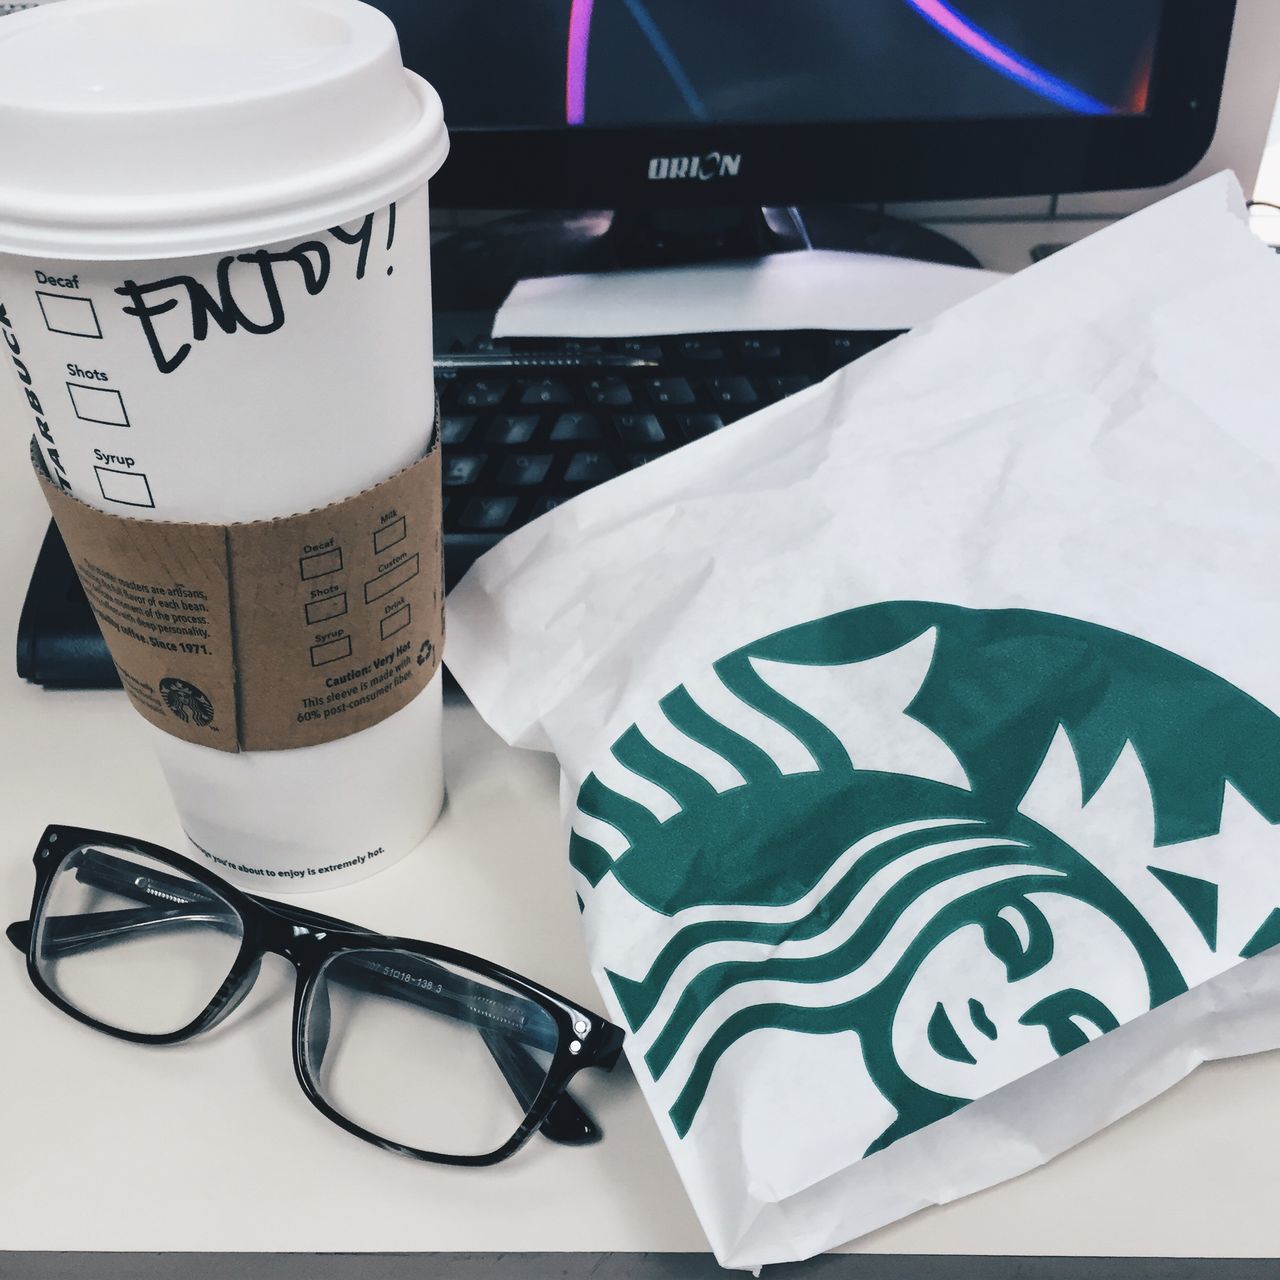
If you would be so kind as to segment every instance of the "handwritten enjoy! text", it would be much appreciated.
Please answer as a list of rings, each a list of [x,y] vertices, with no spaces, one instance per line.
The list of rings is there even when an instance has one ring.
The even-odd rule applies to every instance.
[[[312,238],[283,250],[260,249],[224,257],[216,265],[212,290],[194,276],[181,274],[141,284],[130,278],[114,291],[128,300],[123,313],[138,318],[159,372],[170,375],[188,359],[196,343],[204,342],[214,327],[229,335],[241,330],[260,336],[282,329],[287,319],[282,287],[290,273],[297,272],[308,297],[322,294],[334,274],[334,246],[323,238]],[[371,213],[351,232],[340,226],[329,228],[328,235],[340,245],[357,248],[355,279],[365,279],[377,216]],[[388,206],[386,248],[391,249],[395,233],[395,204]],[[158,317],[174,315],[163,324],[169,343],[157,324]]]

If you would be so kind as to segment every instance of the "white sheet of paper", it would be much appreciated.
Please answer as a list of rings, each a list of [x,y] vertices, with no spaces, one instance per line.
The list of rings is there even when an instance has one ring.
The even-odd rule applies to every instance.
[[[497,314],[494,337],[629,337],[655,334],[804,329],[890,330],[914,328],[1006,277],[1002,273],[885,256],[827,250],[799,250],[749,262],[537,278],[518,283]]]
[[[1280,1047],[1280,604],[1273,553],[1280,540],[1280,440],[1273,429],[1280,341],[1280,260],[1248,231],[1238,184],[1223,174],[1109,228],[970,300],[797,395],[577,498],[513,534],[479,561],[449,599],[447,662],[478,709],[508,742],[557,753],[569,860],[593,969],[612,1018],[629,1028],[627,1054],[718,1258],[736,1268],[797,1259],[1034,1168],[1151,1099],[1207,1060]]]

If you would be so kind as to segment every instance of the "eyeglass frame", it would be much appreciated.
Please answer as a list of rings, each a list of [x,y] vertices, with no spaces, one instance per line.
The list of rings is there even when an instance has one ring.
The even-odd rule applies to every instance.
[[[297,972],[292,1017],[292,1052],[295,1075],[305,1095],[322,1114],[348,1132],[380,1148],[427,1162],[470,1167],[492,1166],[516,1153],[536,1131],[562,1145],[584,1145],[598,1141],[604,1133],[567,1091],[572,1079],[587,1067],[610,1071],[621,1056],[624,1030],[571,1000],[515,972],[470,953],[418,939],[382,934],[346,921],[245,892],[193,860],[149,841],[93,829],[52,823],[43,834],[33,858],[36,880],[29,919],[8,925],[6,936],[26,957],[27,974],[35,987],[50,1003],[79,1022],[118,1039],[155,1046],[178,1044],[210,1030],[230,1015],[252,989],[264,955],[277,954],[290,962]],[[557,1026],[557,1043],[543,1082],[515,1133],[502,1146],[480,1156],[433,1152],[398,1143],[362,1127],[328,1104],[309,1070],[305,1042],[307,1028],[304,1017],[327,961],[346,952],[403,951],[427,961],[442,961],[504,985],[539,1006]],[[36,954],[36,922],[40,919],[57,873],[68,856],[88,846],[135,853],[175,869],[222,897],[237,913],[243,930],[239,951],[224,981],[202,1012],[179,1030],[161,1034],[129,1031],[100,1021],[65,1000],[43,979]],[[500,1059],[497,1064],[520,1102],[520,1091]]]

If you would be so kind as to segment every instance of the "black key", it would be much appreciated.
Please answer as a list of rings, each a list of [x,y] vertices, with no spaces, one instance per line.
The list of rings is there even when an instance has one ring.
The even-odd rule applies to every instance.
[[[483,455],[453,455],[444,460],[443,485],[451,487],[458,487],[473,484],[478,477],[483,467],[484,459]]]
[[[619,348],[621,353],[638,359],[660,361],[663,357],[662,347],[656,341],[641,339],[631,339],[622,341]]]
[[[677,419],[677,423],[688,439],[697,439],[717,431],[725,425],[721,415],[712,413],[682,414]]]
[[[826,338],[826,347],[828,355],[840,365],[850,362],[883,344],[886,338],[885,334],[873,331],[854,333],[829,333]]]
[[[474,342],[467,350],[481,354],[509,354],[513,350],[509,341],[495,339],[485,339]]]
[[[519,454],[508,456],[503,460],[498,479],[499,485],[522,486],[531,486],[540,484],[545,480],[553,461],[552,456],[547,454]]]
[[[541,498],[536,501],[533,508],[533,516],[539,516],[555,509],[565,501],[565,496],[559,495]]]
[[[565,478],[567,482],[575,484],[595,484],[618,475],[616,465],[607,454],[596,452],[592,453],[578,453],[573,456],[567,469]]]
[[[790,374],[765,379],[765,387],[769,394],[781,398],[794,394],[812,385],[816,379],[803,374]]]
[[[560,415],[552,429],[550,438],[554,442],[577,441],[593,441],[603,439],[603,434],[598,419],[592,414],[577,412],[569,412]]]
[[[591,379],[587,386],[587,398],[593,405],[604,406],[625,407],[634,404],[634,399],[630,388],[622,379],[615,377]]]
[[[441,421],[441,442],[446,445],[454,445],[464,443],[474,427],[476,420],[476,416],[444,416]]]
[[[561,382],[549,378],[522,382],[520,403],[526,405],[566,405],[572,403],[573,397],[569,388]]]
[[[711,361],[724,362],[725,352],[719,341],[710,338],[697,336],[679,339],[676,343],[676,352],[681,358],[692,361]]]
[[[506,379],[478,379],[467,384],[459,384],[454,399],[457,406],[462,408],[483,409],[496,407],[502,401],[510,387],[510,381]]]
[[[660,453],[632,453],[627,456],[628,467],[633,468],[642,466],[664,455]]]
[[[563,339],[559,344],[562,350],[572,355],[587,355],[600,354],[603,350],[602,344],[597,341],[578,339]]]
[[[741,343],[743,355],[748,359],[754,361],[771,361],[781,359],[783,355],[783,346],[779,339],[770,335],[761,335],[742,338]]]
[[[476,530],[498,530],[505,527],[514,511],[517,499],[509,497],[472,498],[464,510],[459,522],[462,528]]]
[[[653,378],[645,381],[650,394],[656,403],[666,406],[683,406],[695,403],[695,396],[689,383],[684,378]]]
[[[541,418],[536,413],[527,415],[500,415],[491,422],[485,433],[485,438],[488,443],[495,444],[516,445],[528,443],[532,439]]]
[[[665,434],[658,418],[651,414],[626,414],[617,416],[615,420],[619,434],[625,443],[633,445],[660,445],[665,443]]]
[[[721,404],[740,406],[749,406],[758,403],[759,396],[749,379],[742,376],[711,378],[709,384],[711,398]]]

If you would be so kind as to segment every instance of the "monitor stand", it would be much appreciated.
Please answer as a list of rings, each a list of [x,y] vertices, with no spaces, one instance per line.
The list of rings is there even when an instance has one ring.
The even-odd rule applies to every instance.
[[[865,209],[829,205],[801,208],[758,208],[592,211],[572,213],[535,211],[507,215],[448,233],[433,243],[433,290],[437,309],[449,311],[496,310],[518,280],[535,277],[750,259],[806,248],[863,252],[973,267],[980,265],[972,254],[942,234],[920,225]]]

